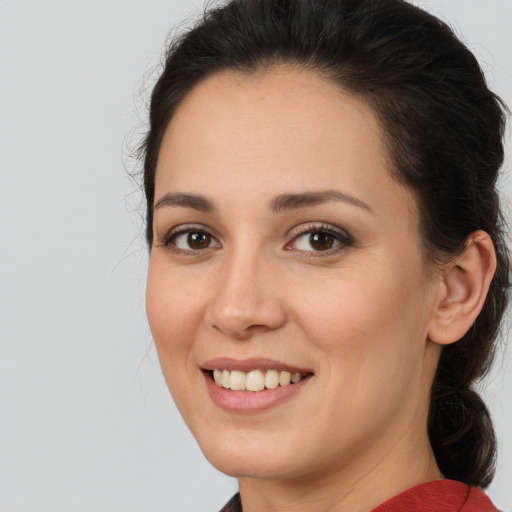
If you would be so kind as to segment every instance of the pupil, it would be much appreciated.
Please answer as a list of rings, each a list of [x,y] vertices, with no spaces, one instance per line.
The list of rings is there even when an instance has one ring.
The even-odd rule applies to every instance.
[[[196,232],[194,233],[189,233],[188,238],[188,243],[191,248],[198,249],[207,248],[210,243],[210,237],[208,234],[200,232]]]
[[[313,233],[310,237],[310,243],[313,248],[319,250],[327,250],[332,248],[334,241],[332,235],[325,233]]]

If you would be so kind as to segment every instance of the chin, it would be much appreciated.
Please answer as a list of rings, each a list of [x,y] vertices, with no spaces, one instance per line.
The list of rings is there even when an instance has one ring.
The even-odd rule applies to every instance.
[[[231,458],[227,458],[221,455],[215,454],[207,459],[218,471],[235,478],[253,478],[273,480],[279,480],[292,478],[296,477],[295,471],[291,471],[290,464],[290,457],[285,461],[280,462],[273,459],[264,458],[260,455],[253,457],[249,454],[242,454],[241,457]]]
[[[277,441],[278,437],[272,435],[273,439],[254,439],[250,441],[243,435],[227,436],[220,439],[206,441],[198,439],[200,447],[208,461],[219,471],[232,477],[239,478],[246,477],[250,478],[277,479],[290,478],[294,476],[296,465],[291,466],[289,461],[297,459],[297,451],[288,449]]]

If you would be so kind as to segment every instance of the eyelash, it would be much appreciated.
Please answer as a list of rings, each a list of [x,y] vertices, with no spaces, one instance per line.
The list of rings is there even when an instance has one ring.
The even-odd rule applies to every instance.
[[[353,245],[354,245],[354,239],[348,232],[344,230],[331,225],[325,224],[316,225],[314,224],[310,224],[307,226],[301,226],[297,229],[292,231],[291,235],[292,237],[291,241],[287,243],[285,249],[291,250],[290,245],[298,240],[302,237],[307,235],[324,234],[332,237],[337,244],[333,247],[326,250],[303,250],[299,251],[307,258],[316,257],[325,257],[336,254]]]
[[[307,258],[316,257],[325,257],[336,254],[353,245],[354,241],[353,237],[346,231],[331,225],[325,224],[316,225],[314,224],[300,226],[290,232],[291,240],[285,246],[285,250],[290,251],[294,249],[290,246],[306,235],[322,234],[327,235],[333,238],[335,243],[334,247],[323,250],[298,250],[298,252]],[[193,249],[187,250],[178,248],[175,244],[176,239],[180,236],[194,234],[204,234],[220,245],[214,236],[204,226],[192,225],[183,225],[178,228],[173,229],[161,238],[160,243],[161,247],[167,247],[174,253],[185,256],[196,256],[212,248],[211,246],[201,249]]]
[[[175,244],[176,239],[180,236],[188,234],[204,234],[216,241],[215,237],[203,226],[199,225],[183,225],[172,230],[163,236],[161,240],[161,246],[170,248],[169,249],[174,253],[186,256],[195,256],[199,253],[212,248],[209,247],[199,250],[192,249],[188,250],[178,248]]]

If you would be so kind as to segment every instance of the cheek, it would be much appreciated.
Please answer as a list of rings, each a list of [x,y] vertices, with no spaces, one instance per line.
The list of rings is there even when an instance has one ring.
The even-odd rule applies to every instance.
[[[398,369],[406,371],[412,366],[416,369],[421,360],[426,338],[427,324],[425,309],[424,283],[419,273],[406,272],[389,264],[380,268],[387,268],[386,272],[375,272],[373,276],[368,272],[354,273],[323,281],[319,287],[318,282],[302,283],[291,293],[302,299],[296,302],[295,317],[308,338],[317,348],[331,357],[332,365],[351,362],[349,370],[360,375],[362,371],[385,373],[388,378]]]
[[[398,417],[405,410],[412,411],[422,402],[425,385],[423,368],[426,332],[422,302],[413,285],[396,281],[396,275],[379,280],[359,279],[343,280],[342,284],[324,291],[328,300],[320,298],[322,294],[311,294],[301,311],[297,311],[297,316],[301,318],[302,328],[318,352],[322,373],[328,376],[328,390],[317,415],[326,416],[325,424],[349,425],[348,432],[366,432]]]
[[[159,357],[164,376],[172,392],[174,388],[185,375],[188,369],[192,347],[192,341],[201,322],[202,309],[198,297],[199,291],[190,286],[186,287],[180,283],[178,272],[162,272],[157,262],[150,262],[146,293],[146,308],[148,320],[151,331]]]
[[[160,262],[160,258],[151,256],[146,289],[146,309],[149,323],[152,333],[157,344],[168,343],[179,346],[185,342],[183,335],[184,332],[196,326],[200,308],[198,297],[202,294],[193,284],[180,278],[180,273],[174,269],[167,269],[164,263]]]
[[[150,261],[146,293],[146,307],[148,320],[159,359],[162,372],[168,388],[178,408],[186,421],[190,420],[190,405],[194,403],[194,394],[189,384],[191,375],[198,371],[193,362],[193,342],[200,319],[199,308],[197,304],[197,297],[177,281],[175,272],[164,271],[156,264]]]

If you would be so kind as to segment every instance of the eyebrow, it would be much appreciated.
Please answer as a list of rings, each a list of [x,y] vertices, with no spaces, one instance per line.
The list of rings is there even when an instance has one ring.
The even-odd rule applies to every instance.
[[[154,205],[154,210],[164,206],[171,207],[185,207],[194,209],[205,212],[211,212],[215,211],[215,207],[213,201],[206,197],[199,195],[193,194],[169,193],[159,199]]]
[[[281,213],[285,211],[300,209],[321,204],[332,201],[340,201],[358,207],[367,211],[373,214],[373,209],[365,202],[349,194],[333,189],[318,191],[309,191],[301,193],[283,194],[276,197],[270,204],[270,209],[275,213]]]
[[[333,189],[318,191],[310,191],[299,193],[282,194],[273,199],[270,203],[270,210],[274,213],[282,213],[286,211],[295,210],[317,205],[332,201],[340,201],[358,207],[367,211],[373,214],[373,209],[365,202],[349,194]],[[158,209],[165,206],[170,207],[184,207],[210,213],[216,210],[214,203],[211,199],[201,195],[178,193],[167,193],[158,200],[154,205],[154,209]]]

